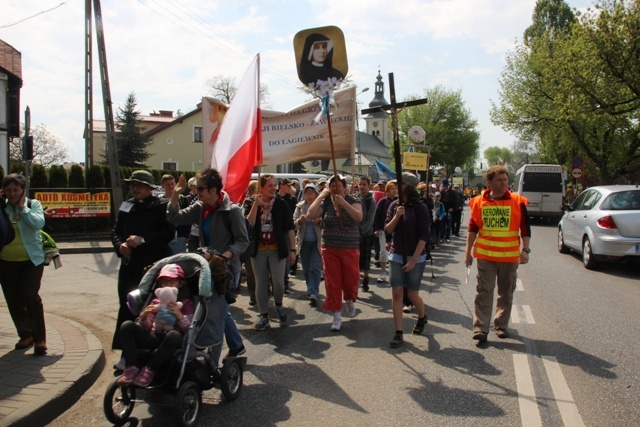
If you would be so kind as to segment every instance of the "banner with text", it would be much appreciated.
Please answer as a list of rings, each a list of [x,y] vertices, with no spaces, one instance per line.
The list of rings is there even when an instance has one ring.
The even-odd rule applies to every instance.
[[[276,165],[286,163],[302,162],[310,160],[331,159],[331,151],[327,118],[321,115],[321,107],[318,100],[314,100],[285,113],[274,115],[264,111],[262,136],[263,146],[263,165]],[[355,86],[334,92],[335,102],[331,109],[331,127],[336,159],[353,157],[354,153],[356,105],[355,98]]]
[[[49,192],[35,192],[35,198],[40,201],[43,206],[45,218],[74,218],[97,217],[110,217],[111,196],[110,192],[90,193]]]

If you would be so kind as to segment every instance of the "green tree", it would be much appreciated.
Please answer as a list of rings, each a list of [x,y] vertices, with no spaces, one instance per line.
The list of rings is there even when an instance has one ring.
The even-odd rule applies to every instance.
[[[75,164],[70,167],[69,173],[69,187],[74,188],[84,188],[85,186],[84,173],[82,167],[79,165]]]
[[[102,169],[102,167],[98,165],[93,165],[86,170],[86,185],[88,189],[103,188],[104,186],[104,179]]]
[[[140,112],[136,110],[137,104],[135,93],[131,92],[128,96],[126,101],[124,107],[119,108],[116,120],[116,137],[119,166],[128,166],[136,168],[146,168],[145,162],[151,155],[146,151],[151,142],[151,140],[145,136],[144,128],[140,125]],[[106,155],[102,155],[106,160]]]
[[[44,166],[40,164],[33,164],[31,167],[29,182],[30,187],[35,188],[48,188],[48,183],[46,171]]]
[[[406,145],[414,143],[408,138],[409,129],[414,126],[420,126],[425,130],[426,136],[425,145],[431,147],[430,165],[444,167],[448,174],[452,174],[455,167],[473,164],[479,153],[479,133],[476,120],[472,118],[470,110],[466,108],[460,91],[454,91],[448,90],[441,86],[437,86],[425,90],[424,96],[429,100],[427,104],[416,106],[402,110],[398,115],[398,127],[401,138],[401,148],[404,152]],[[412,97],[406,100],[418,99],[418,97]]]
[[[68,185],[67,174],[63,166],[61,165],[52,165],[49,170],[49,186],[52,188],[67,188]]]
[[[537,40],[550,34],[552,36],[557,30],[565,31],[569,30],[571,26],[575,21],[575,15],[567,3],[562,0],[538,0],[534,9],[532,17],[532,24],[524,31],[524,44],[530,46]]]
[[[483,153],[484,157],[487,161],[489,166],[497,165],[501,163],[506,164],[511,164],[513,161],[513,154],[511,150],[504,147],[493,146],[487,148]]]

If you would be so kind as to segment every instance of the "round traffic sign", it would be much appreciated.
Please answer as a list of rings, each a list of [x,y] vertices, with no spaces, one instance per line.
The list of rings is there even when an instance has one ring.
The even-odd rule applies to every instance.
[[[572,165],[577,168],[581,168],[584,163],[584,160],[582,156],[578,155],[577,155],[573,157],[572,161]]]
[[[571,174],[573,178],[578,179],[582,177],[583,176],[583,172],[581,168],[577,167],[575,168],[573,168]]]

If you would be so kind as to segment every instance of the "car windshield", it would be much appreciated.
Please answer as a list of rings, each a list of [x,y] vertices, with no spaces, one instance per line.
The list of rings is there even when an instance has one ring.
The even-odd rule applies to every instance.
[[[607,210],[640,210],[640,190],[630,190],[628,191],[621,191],[610,194],[603,202],[600,209]]]

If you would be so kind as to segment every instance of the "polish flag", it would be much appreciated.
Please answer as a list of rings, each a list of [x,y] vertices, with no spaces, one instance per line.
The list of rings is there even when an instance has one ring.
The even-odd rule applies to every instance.
[[[232,202],[237,202],[241,201],[250,181],[254,167],[261,165],[263,160],[262,147],[262,120],[259,101],[260,93],[259,67],[260,58],[258,53],[246,72],[224,117],[218,137],[212,152],[211,167],[218,170],[223,180],[224,190],[229,196]]]

